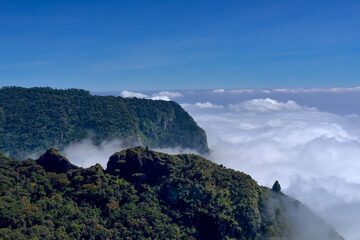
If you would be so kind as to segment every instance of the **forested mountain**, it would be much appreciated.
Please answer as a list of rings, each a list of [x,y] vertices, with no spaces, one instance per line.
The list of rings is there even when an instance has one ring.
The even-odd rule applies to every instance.
[[[13,161],[0,154],[0,239],[184,239],[200,239],[209,240],[213,239],[272,240],[339,240],[343,239],[329,226],[324,223],[299,202],[281,194],[280,185],[273,190],[260,186],[248,175],[223,167],[194,154],[170,155],[152,151],[141,147],[135,147],[114,154],[110,157],[106,171],[99,164],[86,169],[75,167],[55,149],[50,149],[37,160]],[[57,168],[57,173],[52,171]]]
[[[90,137],[97,143],[106,140],[119,138],[128,146],[140,145],[152,147],[176,147],[196,149],[201,153],[208,152],[206,133],[199,127],[189,114],[185,111],[176,102],[155,100],[106,96],[95,96],[84,90],[75,89],[59,90],[48,88],[38,88],[2,87],[0,91],[0,150],[10,156],[21,159],[34,151],[44,151],[48,148],[54,146],[60,147],[75,141]]]

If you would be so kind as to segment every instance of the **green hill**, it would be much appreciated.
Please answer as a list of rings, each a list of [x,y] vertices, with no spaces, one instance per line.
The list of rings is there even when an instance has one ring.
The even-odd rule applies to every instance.
[[[91,137],[96,144],[104,140],[109,140],[117,138],[121,139],[126,146],[140,145],[152,147],[176,147],[196,149],[201,153],[208,152],[206,133],[199,127],[189,114],[173,101],[167,101],[107,96],[95,96],[84,90],[75,89],[59,90],[48,88],[38,88],[4,87],[0,90],[0,150],[10,156],[21,159],[34,151],[41,152],[52,146],[60,147],[75,141]]]
[[[299,202],[286,196],[279,191],[275,191],[260,186],[248,175],[220,166],[194,154],[172,155],[151,151],[146,148],[135,147],[114,154],[110,157],[106,171],[99,164],[86,169],[75,167],[56,150],[50,149],[36,161],[30,159],[21,162],[9,160],[1,154],[0,159],[0,239],[200,239],[209,240],[213,239],[272,240],[344,240],[333,229],[318,218]],[[46,171],[43,166],[47,169],[58,169],[58,173]]]

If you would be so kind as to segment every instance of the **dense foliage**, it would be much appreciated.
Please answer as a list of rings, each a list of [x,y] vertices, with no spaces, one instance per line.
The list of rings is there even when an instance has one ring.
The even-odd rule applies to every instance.
[[[197,155],[170,155],[151,151],[146,148],[136,147],[116,153],[110,157],[106,172],[99,164],[86,169],[70,169],[64,173],[46,172],[42,166],[30,159],[21,162],[10,160],[0,154],[0,239],[207,239],[241,239],[246,240],[259,239],[343,239],[330,228],[326,226],[326,234],[315,238],[297,238],[295,223],[287,213],[290,205],[301,210],[301,204],[279,193],[260,186],[248,175],[215,164]],[[57,151],[50,149],[42,157],[51,161],[62,158]],[[325,226],[319,219],[316,227]],[[314,216],[311,214],[303,220],[307,221]],[[43,160],[37,162],[43,164]]]
[[[62,146],[71,142],[93,136],[94,141],[98,143],[104,140],[110,140],[116,138],[122,139],[125,145],[147,145],[151,147],[178,147],[196,149],[200,152],[208,151],[206,136],[205,132],[198,126],[188,113],[181,108],[176,102],[167,101],[107,96],[95,96],[84,90],[75,89],[59,90],[48,88],[38,88],[2,87],[0,91],[0,150],[13,157],[22,158],[35,151],[43,151],[52,146]]]

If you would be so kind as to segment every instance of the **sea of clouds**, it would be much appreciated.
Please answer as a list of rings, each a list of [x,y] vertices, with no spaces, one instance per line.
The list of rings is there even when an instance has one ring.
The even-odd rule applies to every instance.
[[[252,99],[225,106],[219,106],[206,101],[206,107],[203,103],[181,104],[194,118],[203,129],[207,132],[209,145],[212,150],[208,158],[220,164],[249,174],[261,185],[271,187],[275,180],[279,180],[284,192],[296,198],[304,203],[334,227],[348,240],[356,240],[360,235],[360,173],[360,127],[358,115],[344,116],[320,111],[313,107],[302,106],[291,100],[282,102],[270,98]]]

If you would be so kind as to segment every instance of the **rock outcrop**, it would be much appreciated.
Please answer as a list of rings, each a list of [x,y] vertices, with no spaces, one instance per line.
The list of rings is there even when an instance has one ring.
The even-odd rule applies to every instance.
[[[113,154],[110,158],[107,167],[107,172],[111,174],[116,175],[125,179],[132,182],[144,182],[153,184],[157,182],[160,178],[164,176],[168,176],[170,173],[168,166],[166,165],[168,161],[169,162],[167,158],[161,158],[161,156],[157,155],[152,151],[147,150],[142,147],[136,147]]]
[[[65,173],[69,170],[71,169],[75,169],[80,168],[70,163],[70,161],[66,158],[61,155],[57,149],[53,148],[49,148],[44,154],[40,156],[40,158],[36,160],[36,163],[44,168],[46,172]]]

